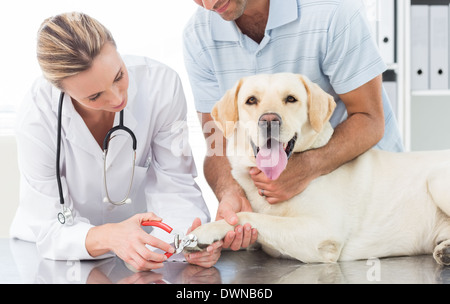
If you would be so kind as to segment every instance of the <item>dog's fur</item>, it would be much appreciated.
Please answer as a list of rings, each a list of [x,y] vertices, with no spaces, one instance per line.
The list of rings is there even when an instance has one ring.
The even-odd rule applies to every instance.
[[[331,173],[320,177],[313,181],[305,191],[285,202],[271,205],[260,195],[249,174],[249,168],[255,166],[255,156],[251,142],[257,144],[268,140],[258,135],[258,120],[265,113],[276,114],[281,118],[279,141],[285,143],[297,135],[294,153],[321,147],[327,143],[333,132],[329,119],[335,107],[334,99],[304,76],[286,73],[268,75],[257,75],[241,79],[213,108],[212,115],[228,140],[227,152],[232,168],[232,175],[244,189],[254,212],[238,212],[239,224],[249,223],[258,230],[258,242],[266,252],[275,257],[285,256],[305,262],[331,262],[382,257],[433,253],[436,261],[444,266],[450,263],[450,151],[394,153],[372,149],[350,162],[343,165]],[[192,232],[198,237],[199,246],[197,250],[222,238],[234,228],[222,220],[203,225]],[[296,99],[287,101],[289,95]]]

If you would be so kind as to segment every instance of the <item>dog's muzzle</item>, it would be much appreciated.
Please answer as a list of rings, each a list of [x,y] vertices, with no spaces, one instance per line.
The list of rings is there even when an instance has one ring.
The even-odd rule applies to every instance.
[[[290,158],[293,152],[294,147],[298,137],[297,138],[297,134],[295,134],[289,142],[283,144],[283,147],[288,159]],[[260,147],[256,146],[256,144],[252,141],[254,140],[250,140],[254,154],[255,158],[256,158],[260,150]],[[266,143],[266,146],[270,149],[271,146],[273,142],[271,141],[275,141],[274,139],[270,138],[269,138]]]
[[[276,113],[265,113],[260,118],[258,122],[258,146],[251,140],[251,143],[255,157],[256,165],[269,179],[274,180],[279,177],[286,167],[289,158],[292,154],[297,138],[296,134],[286,143],[280,141],[280,128],[282,124],[282,118]]]

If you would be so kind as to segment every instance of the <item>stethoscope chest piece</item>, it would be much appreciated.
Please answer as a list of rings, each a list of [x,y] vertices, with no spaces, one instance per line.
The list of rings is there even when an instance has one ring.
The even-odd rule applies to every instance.
[[[74,220],[73,219],[73,215],[71,209],[66,207],[67,206],[62,206],[61,210],[62,211],[58,213],[57,218],[58,216],[58,221],[62,224],[72,225]]]

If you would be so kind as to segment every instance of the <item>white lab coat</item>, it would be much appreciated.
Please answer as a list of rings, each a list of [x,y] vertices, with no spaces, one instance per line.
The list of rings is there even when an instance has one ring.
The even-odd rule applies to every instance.
[[[73,106],[69,96],[65,96],[62,114],[61,176],[66,206],[73,208],[74,222],[73,226],[59,224],[56,214],[61,210],[56,179],[57,113],[60,91],[52,86],[42,78],[38,79],[25,99],[18,114],[17,134],[19,167],[21,172],[20,203],[10,230],[11,236],[28,241],[36,242],[38,250],[43,257],[51,259],[92,259],[85,247],[85,239],[89,228],[101,224],[122,221],[137,213],[151,211],[163,218],[165,223],[185,233],[196,217],[200,217],[203,223],[210,220],[209,212],[194,178],[197,173],[187,138],[186,115],[187,111],[185,98],[181,82],[175,71],[160,63],[144,57],[127,56],[123,58],[129,73],[128,103],[124,112],[124,125],[133,131],[137,139],[137,150],[135,172],[131,194],[132,204],[117,206],[102,201],[105,195],[103,180],[103,157],[102,150]],[[131,145],[129,141],[119,144],[120,148],[109,151],[107,169],[111,166],[132,167],[132,160],[130,156]],[[123,176],[116,171],[116,176],[108,176],[109,191],[111,195],[120,190],[123,194],[128,188],[130,175]],[[159,228],[154,228],[151,234],[170,243],[174,239]],[[119,113],[116,113],[114,125],[119,124]],[[107,257],[113,254],[109,253],[101,257]]]

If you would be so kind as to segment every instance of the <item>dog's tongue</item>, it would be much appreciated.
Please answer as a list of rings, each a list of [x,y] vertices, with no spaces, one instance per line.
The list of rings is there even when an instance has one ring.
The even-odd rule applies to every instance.
[[[261,147],[256,157],[256,162],[257,166],[268,178],[272,180],[276,180],[280,176],[282,172],[285,168],[287,164],[287,156],[283,148],[283,144],[273,139],[271,139],[270,149],[268,146]]]

